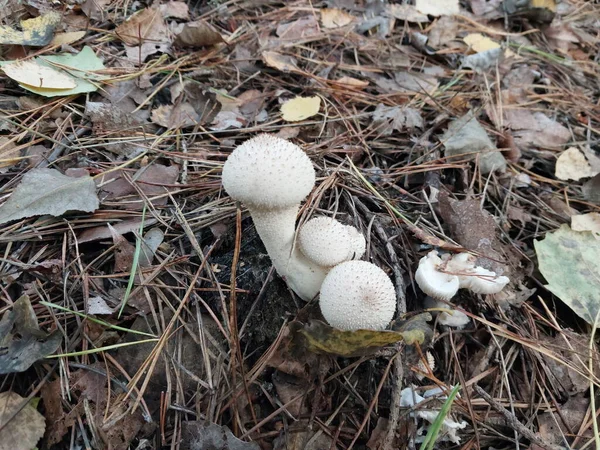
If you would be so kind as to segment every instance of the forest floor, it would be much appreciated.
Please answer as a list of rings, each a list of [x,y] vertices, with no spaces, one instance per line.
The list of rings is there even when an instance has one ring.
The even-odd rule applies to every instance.
[[[517,449],[600,448],[596,409],[600,367],[594,336],[600,305],[600,4],[584,0],[448,0],[395,2],[386,0],[256,1],[3,0],[0,12],[0,343],[0,450],[63,449],[293,449]],[[358,333],[358,348],[317,352],[311,342],[330,338],[316,302],[302,302],[276,273],[245,208],[231,200],[221,186],[221,169],[230,152],[246,140],[264,131],[292,141],[308,154],[317,172],[317,185],[301,207],[299,222],[324,214],[356,227],[368,238],[365,258],[389,274],[397,290],[398,312],[392,330],[376,336],[398,341],[408,329],[420,339],[377,345]],[[472,252],[483,266],[511,279],[500,294],[478,296],[462,289],[443,310],[431,310],[414,279],[419,260],[434,249],[441,253]],[[468,317],[462,329],[439,323],[452,309]]]

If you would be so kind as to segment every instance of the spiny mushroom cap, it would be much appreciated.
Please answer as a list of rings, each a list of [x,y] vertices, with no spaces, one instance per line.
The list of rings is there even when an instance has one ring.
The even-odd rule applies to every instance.
[[[360,329],[383,330],[388,326],[396,310],[396,296],[394,287],[390,279],[385,272],[376,266],[366,261],[348,261],[335,266],[326,277],[321,287],[320,302],[321,311],[324,317],[331,326],[344,330],[356,330]]]
[[[437,251],[433,250],[420,260],[418,268],[415,274],[415,280],[423,292],[434,298],[448,301],[456,294],[459,288],[459,277],[439,271],[439,269],[443,261],[438,255]]]
[[[309,158],[300,147],[286,140],[267,134],[262,134],[246,141],[235,149],[228,158],[224,165],[222,175],[222,182],[225,189],[230,196],[251,208],[262,209],[282,209],[298,204],[310,193],[315,183],[315,171]]]
[[[344,225],[333,218],[322,216],[311,219],[302,226],[298,234],[298,242],[301,252],[309,259],[320,266],[327,267],[332,267],[342,262],[361,257],[364,253],[365,241],[364,237],[353,227]],[[356,256],[357,251],[360,251],[361,244],[363,248],[359,255]]]

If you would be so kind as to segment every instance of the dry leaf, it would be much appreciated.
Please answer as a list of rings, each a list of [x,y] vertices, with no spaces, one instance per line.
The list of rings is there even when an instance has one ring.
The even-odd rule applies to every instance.
[[[558,158],[556,163],[555,176],[561,180],[579,180],[583,178],[592,177],[599,173],[593,169],[581,151],[575,147],[571,147],[563,152]]]
[[[164,18],[174,18],[184,20],[189,20],[189,8],[186,2],[182,1],[177,1],[171,0],[166,3],[160,5],[159,10]]]
[[[429,22],[428,16],[419,12],[414,5],[406,5],[392,4],[388,6],[388,13],[393,17],[397,19],[415,23],[422,23]]]
[[[115,33],[127,46],[137,46],[149,41],[152,43],[163,43],[168,41],[167,37],[168,35],[167,29],[161,13],[158,9],[151,8],[147,8],[138,12],[120,25],[115,29]]]
[[[573,215],[571,218],[571,226],[572,230],[577,231],[590,231],[600,236],[600,213],[590,213],[579,215]]]
[[[180,45],[194,47],[200,47],[214,45],[225,41],[222,36],[210,23],[203,20],[197,20],[197,21],[186,23],[180,33],[177,34],[176,43]]]
[[[96,296],[97,297],[92,297],[87,300],[87,313],[91,315],[110,315],[114,312],[114,308],[110,307],[102,297]]]
[[[279,25],[276,30],[276,34],[282,39],[287,40],[296,40],[308,38],[319,34],[318,22],[314,15],[311,14],[295,21]]]
[[[161,126],[171,129],[190,127],[197,125],[200,118],[191,104],[187,103],[180,103],[176,105],[162,105],[152,111],[151,120],[155,123]]]
[[[356,18],[352,15],[343,11],[343,10],[336,8],[325,8],[321,10],[321,21],[324,27],[330,29],[342,27],[348,25],[353,22]]]
[[[67,177],[55,169],[40,168],[33,169],[26,173],[10,197],[0,208],[0,224],[28,217],[44,215],[60,216],[69,211],[94,212],[99,206],[99,201],[97,196],[93,179],[88,176],[76,178]]]
[[[265,63],[269,66],[279,70],[285,73],[292,72],[300,72],[297,67],[297,62],[295,58],[275,52],[271,51],[262,51],[262,57]]]
[[[8,77],[20,83],[30,86],[47,89],[70,89],[75,88],[76,84],[74,78],[49,67],[38,65],[35,61],[29,60],[27,61],[19,61],[3,65],[2,69]]]
[[[493,49],[500,48],[500,44],[485,36],[479,33],[472,33],[464,37],[463,40],[472,50],[478,53]]]
[[[504,124],[514,131],[513,134],[517,147],[528,147],[559,148],[570,140],[571,136],[569,129],[547,116],[541,112],[534,112],[520,108],[507,108],[503,110],[504,120]]]
[[[288,101],[281,106],[282,118],[289,122],[298,122],[314,116],[320,111],[321,99],[318,95],[311,97],[297,97]]]
[[[7,26],[0,26],[0,44],[20,45],[31,46],[46,46],[52,39],[55,29],[61,21],[61,15],[56,12],[51,12],[35,18],[21,21],[21,27],[23,31],[19,31]]]
[[[336,80],[336,83],[342,84],[355,89],[363,89],[369,85],[369,82],[365,80],[360,80],[352,77],[346,76],[344,76]]]
[[[423,128],[423,120],[419,111],[413,108],[396,106],[387,106],[383,104],[378,104],[372,115],[374,125],[377,127],[377,133],[383,136],[392,134],[393,130],[401,131],[406,130],[411,131],[417,128]]]
[[[36,447],[38,442],[42,437],[46,427],[44,418],[30,403],[21,409],[12,420],[8,421],[27,399],[13,392],[7,391],[0,394],[0,450],[30,450]]]
[[[434,16],[453,15],[459,13],[459,0],[416,0],[416,10],[421,13],[428,15]]]
[[[75,31],[73,32],[59,33],[55,35],[49,45],[66,45],[71,44],[81,39],[86,35],[86,31]]]

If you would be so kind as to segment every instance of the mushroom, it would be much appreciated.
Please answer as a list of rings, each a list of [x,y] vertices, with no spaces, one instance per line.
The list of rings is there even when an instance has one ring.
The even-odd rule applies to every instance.
[[[456,310],[452,310],[450,313],[446,312],[433,312],[437,314],[437,321],[439,324],[460,329],[470,323],[470,318],[463,312]],[[433,309],[450,309],[449,305],[443,302],[428,296],[425,300],[425,307]]]
[[[392,319],[396,309],[396,294],[392,282],[385,272],[373,264],[365,261],[347,261],[333,267],[325,278],[321,287],[320,302],[321,311],[324,317],[331,326],[344,330],[354,330],[361,329],[382,330],[386,328]]]
[[[505,276],[498,276],[496,273],[475,265],[476,261],[475,257],[467,253],[460,253],[450,257],[441,258],[437,251],[433,250],[420,260],[418,268],[415,275],[415,279],[422,291],[434,298],[448,301],[455,295],[459,288],[465,288],[479,294],[494,294],[500,292],[510,280]]]
[[[232,198],[243,203],[249,210],[258,233],[278,273],[285,278],[289,286],[305,300],[311,299],[318,291],[314,292],[314,286],[305,291],[302,280],[313,275],[309,265],[290,264],[297,258],[293,248],[296,218],[301,201],[310,193],[315,183],[315,171],[309,158],[298,146],[286,140],[267,134],[261,134],[241,144],[230,155],[224,165],[222,175],[222,182],[225,189]]]

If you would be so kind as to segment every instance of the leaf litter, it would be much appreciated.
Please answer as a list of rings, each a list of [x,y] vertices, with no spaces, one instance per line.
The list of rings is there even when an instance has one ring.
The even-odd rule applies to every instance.
[[[598,174],[596,93],[598,72],[593,53],[599,6],[591,2],[514,1],[356,2],[345,0],[286,2],[133,2],[124,9],[118,1],[85,0],[80,7],[55,10],[51,3],[29,0],[25,9],[11,3],[2,12],[2,36],[15,36],[13,47],[6,46],[4,67],[36,65],[12,78],[2,71],[1,218],[2,343],[0,354],[9,369],[20,369],[17,384],[6,374],[3,383],[24,399],[40,391],[48,431],[37,447],[74,445],[96,448],[215,445],[219,448],[413,448],[422,437],[423,413],[436,414],[435,399],[400,407],[403,387],[420,396],[435,384],[447,392],[460,383],[464,395],[453,403],[449,417],[459,425],[454,438],[477,448],[572,446],[594,446],[588,388],[598,375],[588,370],[591,315],[597,310],[585,292],[596,288],[580,262],[597,244]],[[318,308],[302,307],[277,276],[244,209],[238,222],[236,205],[220,187],[222,162],[238,144],[262,131],[292,140],[308,153],[319,181],[300,212],[302,222],[314,214],[330,214],[361,229],[368,241],[368,259],[392,276],[403,316],[383,335],[361,332],[344,335],[322,323]],[[448,308],[469,314],[469,325],[458,332],[439,323],[440,313],[422,314],[428,301],[412,280],[420,258],[435,248],[445,254],[468,249],[485,266],[510,274],[511,284],[500,294],[484,296],[461,293]],[[51,182],[31,182],[42,169],[69,186],[54,196]],[[16,320],[26,295],[29,299],[27,328]],[[58,352],[69,352],[57,367],[51,357]],[[307,111],[293,101],[315,98]],[[18,197],[29,186],[29,208]],[[480,396],[471,386],[486,390],[492,401]],[[433,358],[432,371],[418,365]],[[127,304],[119,313],[131,278]],[[440,435],[436,447],[450,448]],[[135,331],[152,333],[140,340]],[[141,249],[134,264],[135,244]]]

